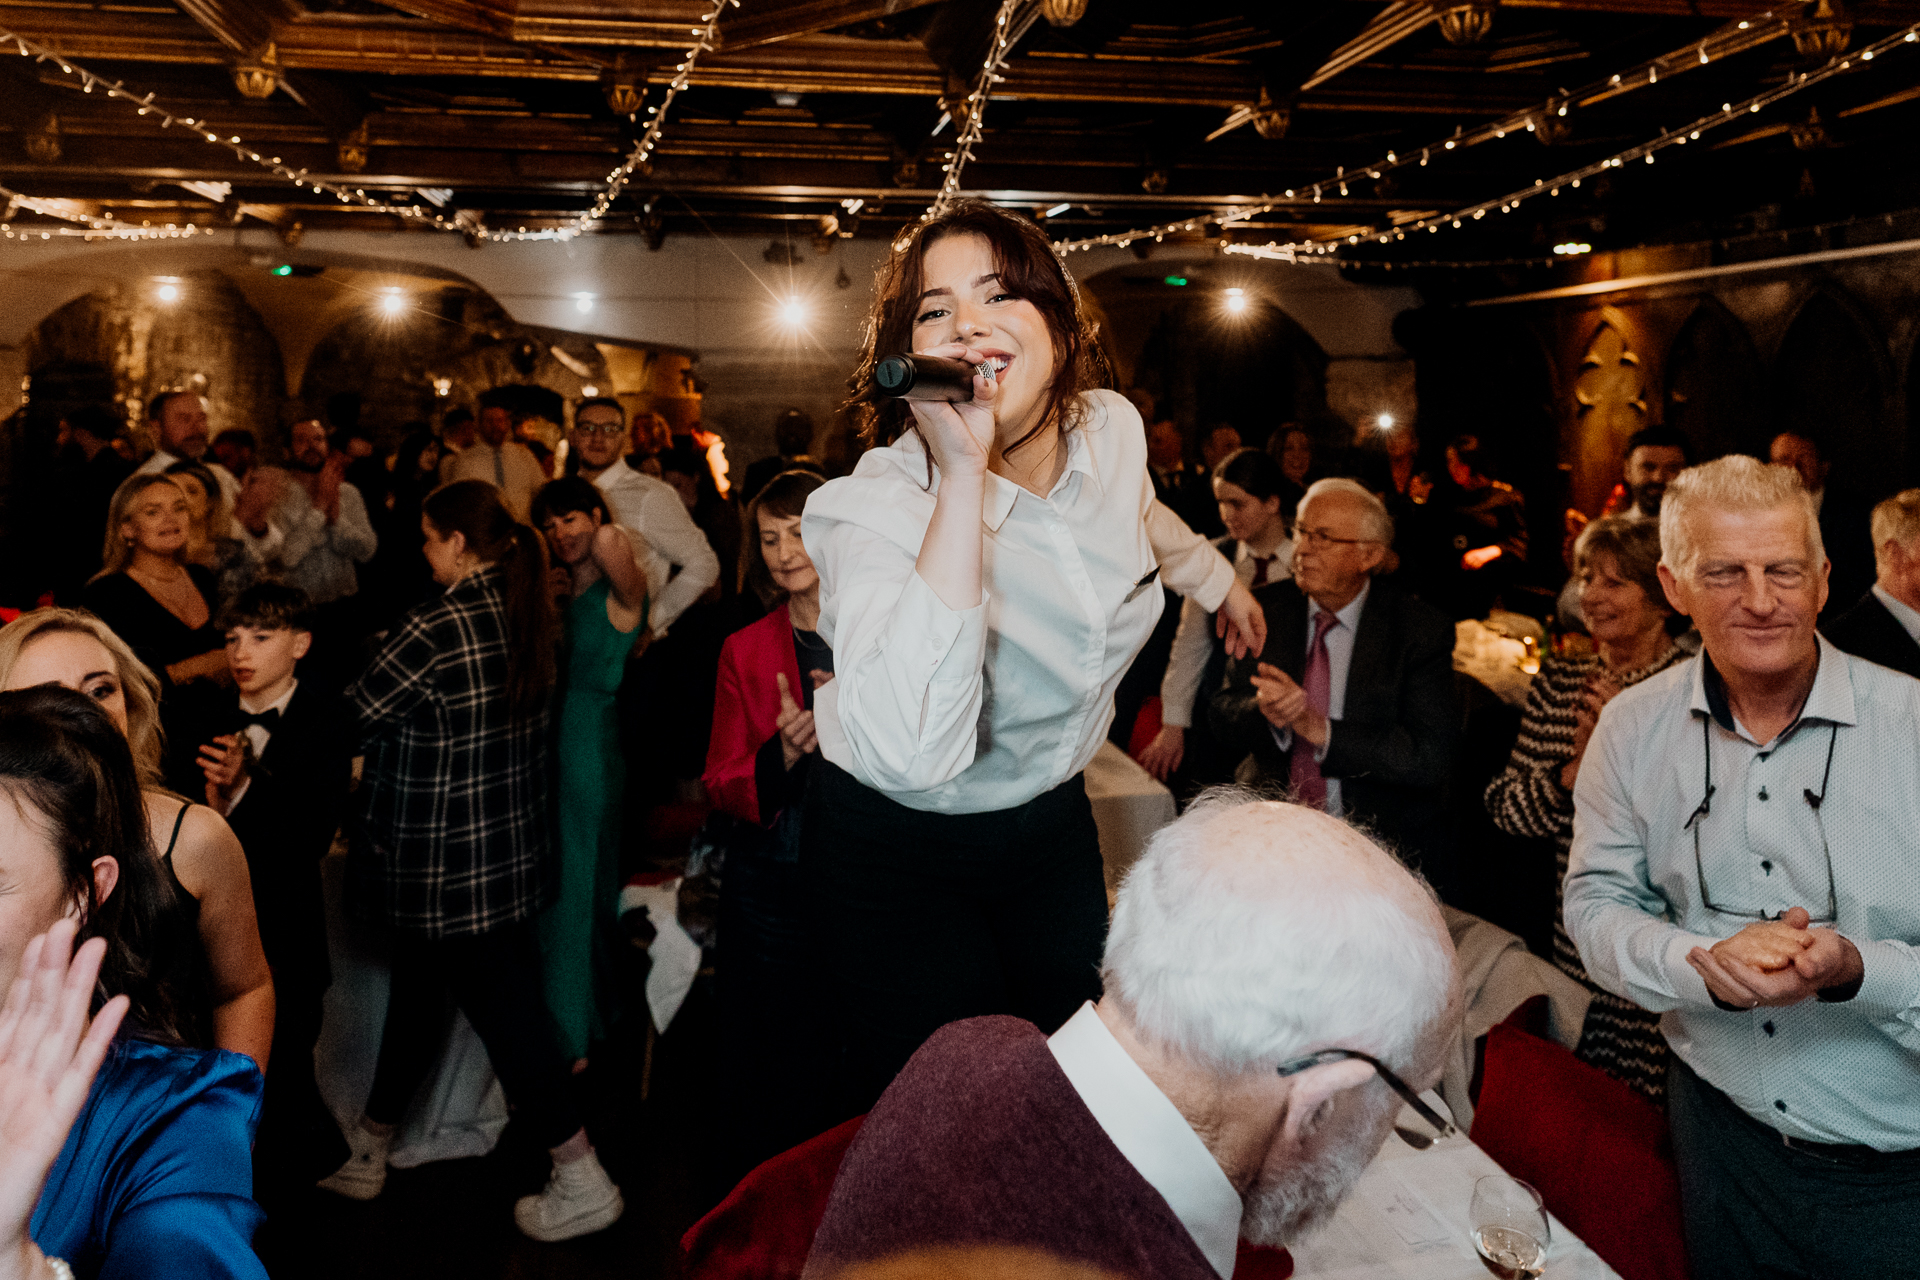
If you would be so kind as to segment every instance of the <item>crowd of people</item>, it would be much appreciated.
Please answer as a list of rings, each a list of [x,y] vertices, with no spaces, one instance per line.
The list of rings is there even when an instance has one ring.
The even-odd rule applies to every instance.
[[[1920,489],[1865,508],[1832,493],[1814,428],[1780,433],[1768,458],[1694,459],[1686,436],[1655,426],[1631,438],[1608,506],[1551,547],[1483,439],[1463,434],[1429,456],[1408,425],[1355,449],[1292,422],[1180,431],[1145,390],[1118,395],[1072,280],[1031,222],[964,200],[908,232],[883,271],[850,406],[868,448],[848,474],[828,476],[799,410],[776,423],[777,451],[730,486],[710,438],[597,396],[574,404],[560,449],[546,447],[511,387],[408,431],[383,455],[327,408],[272,433],[210,432],[202,396],[170,390],[146,405],[147,458],[111,407],[65,411],[47,481],[64,521],[0,633],[0,784],[17,818],[0,839],[1,902],[0,1256],[112,1275],[158,1275],[184,1249],[215,1275],[259,1274],[248,1243],[262,1212],[315,1185],[357,1200],[381,1195],[395,1132],[439,1051],[437,1009],[456,1004],[484,1044],[516,1119],[553,1159],[546,1189],[515,1204],[516,1226],[543,1242],[601,1231],[624,1212],[571,1087],[623,1017],[616,900],[653,804],[697,794],[721,877],[715,962],[728,1162],[737,1174],[848,1117],[869,1113],[815,1242],[813,1275],[935,1240],[1029,1245],[1123,1274],[1232,1275],[1235,1243],[1283,1244],[1328,1216],[1385,1138],[1402,1099],[1435,1082],[1463,1000],[1439,903],[1474,850],[1457,847],[1462,713],[1456,622],[1525,614],[1546,647],[1506,764],[1469,801],[1556,866],[1551,960],[1593,995],[1577,1054],[1669,1111],[1696,1277],[1750,1275],[1788,1255],[1801,1276],[1896,1274],[1920,1191],[1920,894],[1899,832],[1920,829],[1912,736],[1920,693]],[[352,918],[383,938],[392,986],[370,1094],[344,1129],[322,1101],[313,1070],[330,970],[320,864],[343,832]],[[1171,787],[1183,806],[1109,902],[1084,770],[1110,738]],[[871,384],[877,359],[907,349],[974,365],[971,401],[886,399]],[[106,1180],[111,1159],[154,1171]]]

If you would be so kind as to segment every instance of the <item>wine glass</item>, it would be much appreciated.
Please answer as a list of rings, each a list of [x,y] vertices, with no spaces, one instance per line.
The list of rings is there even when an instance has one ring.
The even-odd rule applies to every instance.
[[[1477,1180],[1470,1208],[1470,1222],[1475,1249],[1488,1270],[1501,1280],[1533,1280],[1543,1273],[1549,1241],[1549,1220],[1538,1191],[1527,1183],[1504,1175],[1488,1175]]]

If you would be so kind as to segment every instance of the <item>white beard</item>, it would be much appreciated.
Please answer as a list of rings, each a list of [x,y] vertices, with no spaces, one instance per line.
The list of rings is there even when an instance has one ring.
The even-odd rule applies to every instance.
[[[1359,1139],[1328,1150],[1310,1164],[1292,1167],[1276,1178],[1264,1172],[1247,1193],[1240,1235],[1250,1244],[1273,1247],[1292,1245],[1327,1224],[1379,1149],[1368,1128]]]

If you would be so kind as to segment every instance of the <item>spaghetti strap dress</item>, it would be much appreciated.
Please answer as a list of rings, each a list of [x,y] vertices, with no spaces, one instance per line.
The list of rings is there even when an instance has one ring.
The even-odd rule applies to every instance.
[[[213,984],[211,971],[198,926],[200,903],[181,882],[174,869],[173,857],[190,803],[183,803],[175,818],[167,845],[160,861],[173,893],[173,903],[161,918],[155,968],[162,983],[169,989],[180,1035],[189,1046],[213,1049]]]
[[[566,612],[557,740],[560,873],[558,896],[539,921],[546,999],[567,1058],[576,1061],[586,1056],[591,1043],[605,1038],[614,1016],[612,975],[617,941],[617,903],[624,763],[614,702],[628,654],[646,622],[645,611],[635,631],[620,632],[608,618],[609,582],[603,577],[571,601]]]

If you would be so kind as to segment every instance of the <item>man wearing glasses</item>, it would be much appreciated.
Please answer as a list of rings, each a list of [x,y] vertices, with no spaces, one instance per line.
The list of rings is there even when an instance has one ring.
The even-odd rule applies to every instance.
[[[804,1275],[820,1278],[855,1263],[928,1246],[1000,1245],[1039,1250],[1109,1274],[1169,1280],[1229,1280],[1239,1242],[1283,1247],[1325,1223],[1397,1126],[1417,1146],[1453,1131],[1414,1091],[1435,1085],[1462,1012],[1453,948],[1435,900],[1400,864],[1348,825],[1301,806],[1259,801],[1233,787],[1204,793],[1177,822],[1157,833],[1119,891],[1102,965],[1103,992],[1049,1038],[1020,1018],[984,1017],[948,1024],[923,1046],[880,1099],[842,1163]]]
[[[1254,590],[1269,622],[1265,652],[1231,662],[1210,707],[1212,729],[1230,758],[1245,757],[1235,777],[1243,783],[1285,787],[1299,802],[1363,824],[1441,883],[1450,858],[1442,793],[1452,762],[1458,715],[1451,660],[1455,628],[1437,611],[1373,575],[1383,570],[1393,537],[1393,523],[1380,499],[1350,479],[1327,479],[1310,486],[1295,515],[1292,578]]]
[[[1661,1023],[1675,1053],[1667,1090],[1694,1279],[1920,1275],[1920,954],[1920,682],[1846,655],[1815,634],[1829,570],[1810,497],[1791,472],[1737,455],[1682,472],[1662,502],[1660,577],[1672,605],[1693,619],[1704,641],[1700,656],[1617,696],[1600,718],[1574,792],[1575,828],[1565,898],[1566,925],[1592,977],[1607,989],[1666,1015]]]
[[[569,439],[571,452],[579,461],[579,474],[595,483],[605,498],[617,523],[640,536],[646,549],[641,564],[649,584],[649,627],[655,639],[665,635],[670,625],[719,579],[719,559],[673,488],[664,482],[631,469],[624,460],[628,435],[624,408],[615,399],[603,397],[584,400],[577,406]]]

